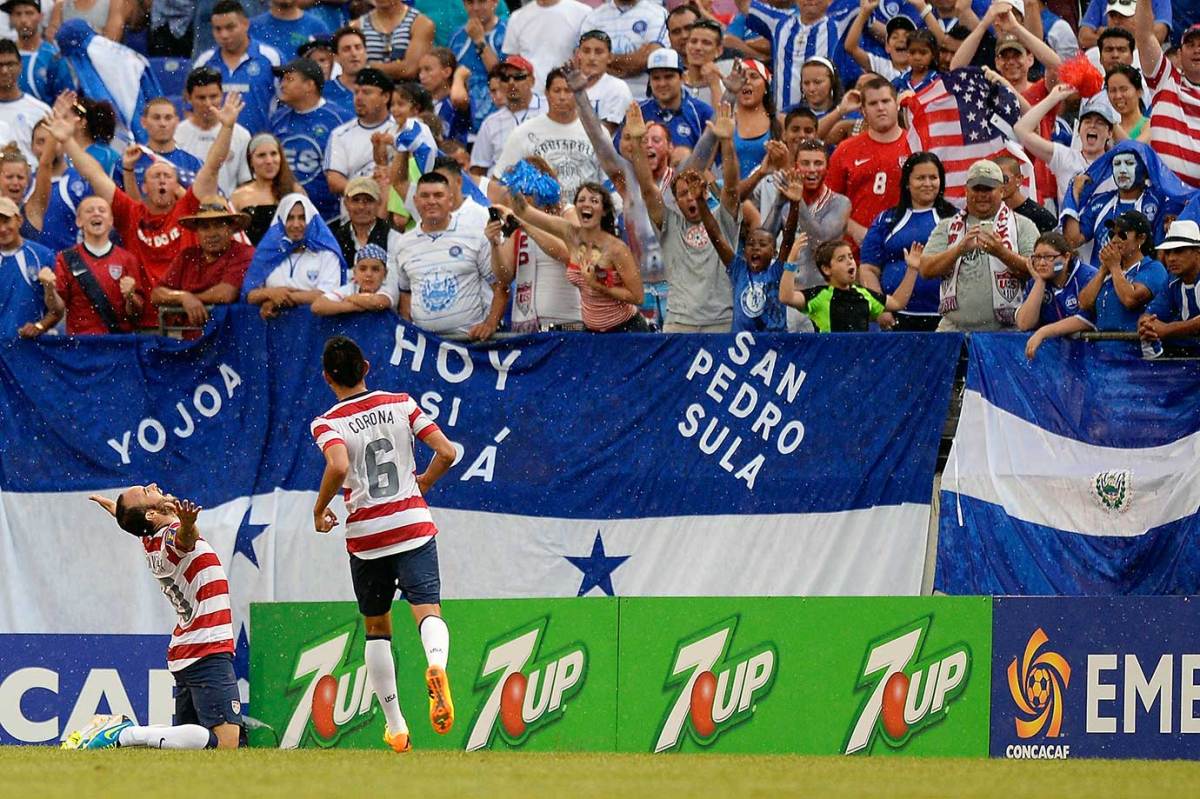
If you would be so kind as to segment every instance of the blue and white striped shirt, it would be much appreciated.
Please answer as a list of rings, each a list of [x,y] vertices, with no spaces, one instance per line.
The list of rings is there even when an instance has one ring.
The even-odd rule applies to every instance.
[[[825,57],[833,63],[844,85],[851,85],[862,70],[846,55],[841,43],[842,31],[836,21],[826,16],[811,24],[803,24],[797,9],[785,10],[778,9],[757,0],[751,3],[750,16],[765,25],[771,31],[772,70],[774,78],[776,108],[782,114],[804,103],[801,80],[802,66],[808,60],[815,57]]]
[[[1193,319],[1200,318],[1200,281],[1190,284],[1184,282],[1183,278],[1175,278],[1169,283],[1167,292],[1170,310],[1170,319],[1164,321],[1187,321]]]

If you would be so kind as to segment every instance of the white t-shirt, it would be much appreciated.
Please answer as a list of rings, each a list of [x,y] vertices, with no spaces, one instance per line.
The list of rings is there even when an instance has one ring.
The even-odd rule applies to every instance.
[[[582,30],[602,30],[610,36],[613,55],[623,55],[631,53],[652,42],[665,47],[669,46],[666,21],[668,13],[661,3],[650,0],[640,0],[630,8],[619,7],[611,0],[607,0],[591,12],[583,22]],[[638,75],[628,78],[627,82],[635,97],[645,97],[648,81],[648,74],[644,71]]]
[[[515,113],[507,108],[499,109],[486,117],[481,124],[471,155],[471,166],[491,169],[501,152],[508,135],[519,125],[528,120],[546,113],[547,104],[543,97],[535,93],[526,109]]]
[[[418,226],[404,235],[395,260],[389,269],[396,272],[399,290],[411,294],[411,311],[413,323],[433,333],[463,333],[486,318],[492,299],[495,277],[491,267],[491,247],[481,228],[464,222],[458,213],[452,215],[448,229],[434,233],[426,233]]]
[[[371,137],[376,133],[385,132],[394,138],[399,129],[395,121],[390,115],[385,121],[374,126],[364,126],[357,118],[340,125],[332,131],[326,147],[324,169],[340,173],[348,179],[363,176],[371,176],[374,172],[373,147]]]
[[[559,0],[554,5],[544,6],[536,2],[529,2],[512,14],[508,21],[502,49],[508,55],[521,55],[531,62],[534,68],[535,88],[544,88],[546,74],[570,60],[573,55],[582,31],[581,25],[592,9],[588,6],[576,0]]]
[[[1089,164],[1080,151],[1056,142],[1053,145],[1053,154],[1048,166],[1055,177],[1058,191],[1057,196],[1058,208],[1062,210],[1067,190],[1071,189],[1073,180],[1079,173],[1087,169]]]
[[[38,160],[31,150],[31,142],[33,129],[40,120],[49,115],[51,110],[49,106],[27,93],[23,93],[20,98],[10,101],[0,101],[0,121],[8,126],[8,134],[17,144],[29,164],[36,164]]]
[[[572,199],[579,186],[590,181],[603,183],[605,179],[594,150],[579,118],[568,124],[557,123],[545,114],[529,120],[516,128],[507,139],[502,152],[493,168],[493,175],[497,176],[521,159],[536,155],[546,160],[555,170],[564,197]]]
[[[268,288],[283,287],[301,290],[319,290],[323,292],[337,289],[342,278],[342,267],[338,256],[328,250],[304,250],[289,256],[283,261],[267,276],[264,286]]]
[[[252,178],[247,160],[246,153],[251,137],[248,131],[240,125],[235,125],[232,136],[230,151],[218,174],[218,184],[220,192],[228,198],[237,187]],[[220,131],[221,127],[219,123],[208,130],[202,130],[190,119],[186,119],[178,125],[174,139],[178,147],[204,162]]]
[[[619,125],[624,122],[626,111],[634,99],[627,82],[606,73],[599,79],[595,85],[587,89],[586,93],[594,109],[601,120]]]

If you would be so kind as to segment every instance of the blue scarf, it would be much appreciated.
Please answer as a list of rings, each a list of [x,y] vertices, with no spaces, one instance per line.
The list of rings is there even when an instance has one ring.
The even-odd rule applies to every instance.
[[[342,274],[340,285],[347,283],[347,268],[341,248],[332,232],[308,197],[301,194],[295,193],[285,196],[279,203],[272,223],[256,249],[242,285],[241,299],[245,302],[250,291],[263,286],[268,276],[298,248],[302,245],[309,251],[327,250],[335,254],[341,264]],[[285,230],[286,217],[298,202],[304,207],[307,224],[303,239],[299,241],[293,241],[287,238]]]

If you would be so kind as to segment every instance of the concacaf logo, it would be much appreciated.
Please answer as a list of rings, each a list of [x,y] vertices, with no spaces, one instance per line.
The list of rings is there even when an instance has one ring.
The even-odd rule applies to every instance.
[[[1037,628],[1028,641],[1019,666],[1016,657],[1011,662],[1007,671],[1008,685],[1013,699],[1022,714],[1030,718],[1014,720],[1018,738],[1027,739],[1045,732],[1046,737],[1055,738],[1060,735],[1063,718],[1063,697],[1070,680],[1071,670],[1064,657],[1053,651],[1040,651],[1049,639],[1043,629]]]

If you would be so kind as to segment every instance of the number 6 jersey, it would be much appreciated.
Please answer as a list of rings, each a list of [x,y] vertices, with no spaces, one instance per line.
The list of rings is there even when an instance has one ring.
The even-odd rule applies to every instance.
[[[168,669],[173,672],[183,669],[204,657],[221,653],[233,653],[235,649],[227,577],[217,554],[203,538],[198,537],[190,551],[182,551],[176,545],[179,523],[160,528],[154,535],[142,539],[148,567],[177,614],[178,622],[173,631],[167,654]]]
[[[350,397],[338,403],[323,415],[313,420],[310,431],[322,453],[332,445],[343,444],[348,451],[349,469],[343,490],[348,514],[345,533],[348,552],[359,558],[372,559],[418,548],[438,532],[417,484],[413,437],[423,440],[439,428],[407,394],[372,391]]]

